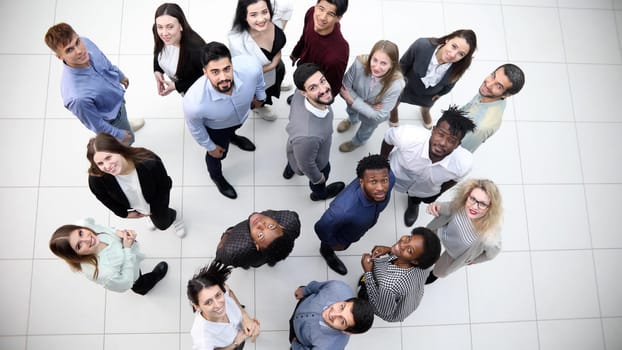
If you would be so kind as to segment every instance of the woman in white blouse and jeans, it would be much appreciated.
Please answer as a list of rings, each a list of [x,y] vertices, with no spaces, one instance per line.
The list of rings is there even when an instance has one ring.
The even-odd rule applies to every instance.
[[[501,249],[501,231],[503,211],[501,195],[498,188],[491,180],[483,179],[471,179],[461,183],[457,189],[456,196],[452,202],[434,202],[428,205],[426,211],[436,217],[428,224],[428,228],[436,232],[441,240],[445,250],[436,264],[426,283],[432,283],[439,277],[444,277],[464,266],[483,262],[492,259],[498,255]]]

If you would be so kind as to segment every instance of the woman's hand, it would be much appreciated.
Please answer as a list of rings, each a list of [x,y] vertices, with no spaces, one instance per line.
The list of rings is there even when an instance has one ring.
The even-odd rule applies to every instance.
[[[162,96],[165,96],[169,94],[173,91],[175,90],[175,83],[172,81],[167,81],[162,73],[156,71],[154,73],[156,80],[158,94]]]
[[[430,204],[429,204],[426,209],[426,213],[427,213],[435,217],[438,217],[440,214],[440,205],[438,202],[434,202]]]
[[[348,105],[352,105],[354,101],[348,89],[343,84],[340,90],[340,95],[345,101]]]
[[[116,230],[115,232],[117,236],[119,236],[122,240],[122,244],[124,248],[128,248],[132,246],[134,243],[136,239],[137,233],[133,230]]]
[[[145,215],[134,210],[135,211],[129,211],[127,217],[128,218],[141,218],[147,216]]]
[[[383,255],[387,254],[391,252],[391,248],[386,246],[380,246],[376,245],[378,246],[374,246],[371,252],[371,257],[373,258],[377,258]]]
[[[367,253],[365,253],[362,255],[361,264],[364,272],[368,272],[372,271],[373,267],[373,263],[371,254]]]

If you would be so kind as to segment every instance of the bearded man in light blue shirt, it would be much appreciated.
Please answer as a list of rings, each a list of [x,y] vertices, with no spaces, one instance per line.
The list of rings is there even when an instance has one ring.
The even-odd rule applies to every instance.
[[[259,108],[266,98],[264,77],[261,66],[254,57],[243,55],[237,56],[232,59],[230,51],[224,44],[217,42],[209,42],[201,51],[201,59],[204,75],[196,81],[188,90],[183,99],[183,105],[186,123],[190,132],[196,141],[207,150],[205,158],[209,174],[223,196],[233,199],[238,198],[235,190],[223,176],[221,161],[226,157],[229,143],[233,144],[246,151],[255,151],[255,146],[249,139],[234,133],[247,120],[251,107]]]

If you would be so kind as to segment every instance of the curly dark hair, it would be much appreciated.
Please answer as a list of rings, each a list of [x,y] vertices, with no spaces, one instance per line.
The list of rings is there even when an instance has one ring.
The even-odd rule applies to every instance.
[[[370,154],[363,158],[358,162],[356,170],[357,177],[360,179],[364,179],[364,174],[366,170],[390,169],[390,165],[388,160],[377,154]]]
[[[411,235],[415,236],[416,235],[422,236],[424,243],[423,254],[417,258],[417,262],[418,262],[417,266],[422,269],[426,269],[430,267],[436,263],[440,256],[441,250],[441,245],[440,241],[438,237],[434,232],[429,229],[425,227],[417,227],[412,230]]]
[[[459,109],[457,105],[450,105],[448,109],[442,111],[442,115],[436,123],[436,128],[444,121],[449,125],[450,131],[453,136],[457,136],[461,141],[466,134],[474,130],[476,126],[472,119],[467,116],[467,112]]]

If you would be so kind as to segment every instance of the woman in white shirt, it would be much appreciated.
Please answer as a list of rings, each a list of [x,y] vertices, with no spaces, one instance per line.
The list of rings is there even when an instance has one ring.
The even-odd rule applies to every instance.
[[[174,3],[164,3],[156,9],[154,23],[152,29],[154,40],[154,48],[153,67],[159,95],[165,96],[176,90],[183,95],[196,80],[203,75],[202,66],[200,60],[200,49],[205,45],[205,41],[190,26],[180,6]],[[166,74],[170,80],[165,79]]]
[[[272,22],[273,10],[270,1],[262,0],[239,0],[237,6],[232,28],[228,35],[229,47],[232,57],[243,55],[253,56],[262,67],[266,86],[266,100],[262,102],[262,106],[254,110],[265,120],[274,121],[277,117],[269,106],[273,104],[272,97],[280,98],[281,85],[285,74],[285,67],[281,59],[281,50],[287,41],[283,30]]]
[[[194,350],[239,350],[243,349],[245,340],[249,338],[254,342],[260,331],[260,322],[250,317],[233,292],[225,283],[231,272],[231,267],[228,267],[217,261],[213,261],[210,265],[204,267],[188,281],[187,290],[187,296],[193,307],[195,317],[191,332]]]
[[[151,151],[144,148],[126,146],[108,134],[100,133],[89,141],[87,148],[87,158],[90,162],[89,173],[89,187],[98,200],[118,216],[124,218],[136,218],[149,217],[156,229],[165,230],[172,225],[178,237],[182,238],[186,235],[184,225],[174,209],[169,208],[170,191],[172,186],[172,181],[159,157]]]
[[[378,125],[387,120],[390,112],[396,104],[405,83],[399,67],[399,51],[397,45],[387,40],[380,40],[373,47],[369,55],[362,55],[358,56],[345,74],[340,92],[341,97],[346,101],[348,118],[343,120],[338,124],[337,132],[345,132],[351,126],[360,122],[360,127],[352,139],[338,146],[341,152],[349,152],[366,143]]]
[[[444,277],[464,266],[483,262],[492,259],[498,255],[501,249],[501,231],[503,211],[501,195],[498,188],[491,180],[483,179],[470,179],[460,184],[457,189],[455,197],[452,202],[434,202],[428,205],[426,211],[436,217],[427,226],[437,233],[445,250],[436,264],[426,283],[432,283],[439,277]]]
[[[54,232],[49,243],[49,247],[52,252],[69,264],[72,270],[82,272],[86,277],[107,289],[116,292],[123,292],[130,289],[138,294],[143,295],[150,291],[167,273],[168,265],[163,261],[157,264],[151,273],[141,274],[139,266],[144,257],[140,252],[136,237],[136,233],[132,230],[117,230],[113,228],[97,225],[92,218],[88,218],[71,225],[63,225]]]

